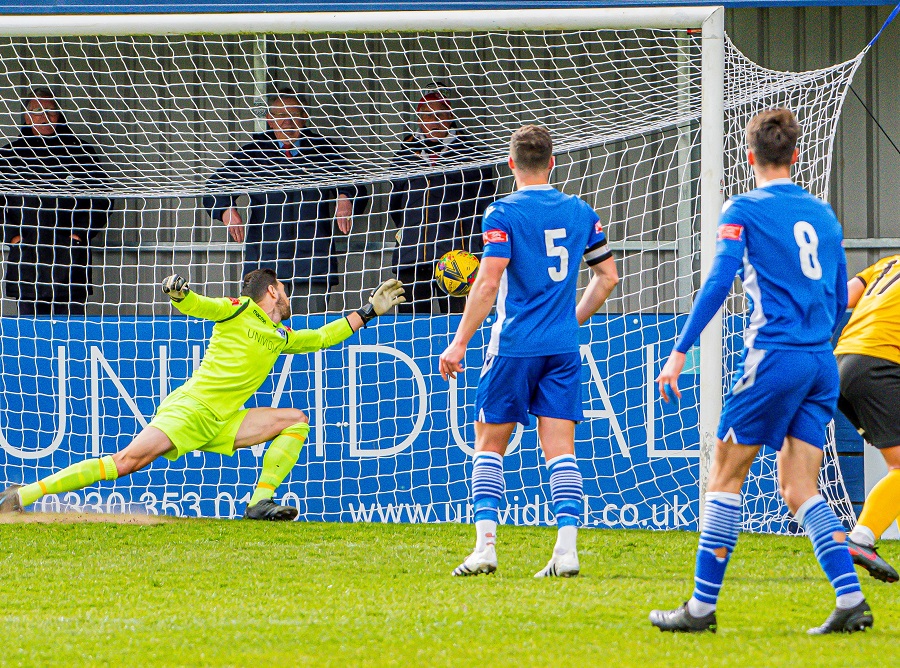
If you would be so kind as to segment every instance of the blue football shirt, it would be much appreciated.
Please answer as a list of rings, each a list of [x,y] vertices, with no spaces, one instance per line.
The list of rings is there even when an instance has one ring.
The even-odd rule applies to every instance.
[[[578,351],[578,324],[575,312],[578,273],[582,256],[591,267],[611,257],[598,215],[587,203],[577,197],[564,194],[548,184],[522,187],[516,192],[495,202],[485,210],[482,221],[484,248],[483,256],[509,258],[510,262],[503,273],[497,299],[497,319],[493,326],[488,351],[493,355],[509,357],[527,357],[553,355]]]
[[[743,263],[739,271],[750,306],[750,321],[745,333],[745,346],[763,349],[786,349],[799,348],[829,350],[835,322],[835,308],[839,278],[846,269],[841,226],[831,207],[788,179],[777,179],[746,193],[732,197],[724,206],[718,230],[717,253],[734,257]]]

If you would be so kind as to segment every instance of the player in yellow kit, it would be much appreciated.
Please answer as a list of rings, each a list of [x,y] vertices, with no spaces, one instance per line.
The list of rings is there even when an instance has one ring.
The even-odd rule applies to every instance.
[[[240,299],[208,298],[191,291],[182,277],[173,274],[163,282],[163,290],[183,314],[217,322],[201,366],[183,386],[175,390],[160,404],[152,421],[127,447],[113,455],[81,461],[33,484],[9,486],[0,496],[0,512],[20,511],[46,494],[58,494],[82,488],[102,480],[112,480],[137,471],[161,456],[173,460],[195,449],[233,456],[235,450],[273,440],[264,456],[261,476],[244,514],[245,519],[293,520],[298,510],[273,502],[274,492],[295,465],[309,431],[308,418],[301,410],[292,408],[242,408],[247,399],[257,391],[282,353],[305,353],[327,348],[342,342],[375,317],[405,301],[400,281],[388,280],[377,289],[363,308],[316,330],[293,330],[281,324],[291,316],[290,302],[281,283],[271,269],[259,269],[245,275]]]
[[[883,258],[848,281],[848,304],[854,311],[842,333],[835,350],[840,377],[840,396],[838,406],[869,443],[880,451],[889,469],[888,473],[870,492],[856,526],[848,537],[848,546],[855,563],[865,568],[874,577],[885,582],[894,582],[900,579],[896,570],[877,554],[874,544],[900,513],[900,391],[900,254]]]

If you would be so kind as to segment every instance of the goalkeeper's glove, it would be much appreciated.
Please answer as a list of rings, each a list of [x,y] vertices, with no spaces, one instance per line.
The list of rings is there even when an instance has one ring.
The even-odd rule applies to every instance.
[[[406,301],[404,294],[405,291],[401,282],[396,279],[389,279],[381,284],[370,296],[367,304],[356,312],[361,318],[365,327],[369,321],[376,317],[384,314],[399,304]]]
[[[163,292],[174,302],[181,302],[190,291],[186,280],[176,273],[163,280],[162,287]]]

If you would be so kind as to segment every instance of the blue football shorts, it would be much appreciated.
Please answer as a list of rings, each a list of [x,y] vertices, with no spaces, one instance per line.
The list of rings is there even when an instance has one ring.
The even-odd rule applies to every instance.
[[[488,354],[481,373],[475,400],[476,420],[492,424],[517,423],[529,424],[528,414],[543,417],[572,420],[578,422],[583,420],[581,389],[581,358],[578,352],[535,357],[500,357]]]
[[[836,361],[832,351],[766,350],[746,348],[734,382],[725,399],[717,434],[718,438],[746,445],[764,445],[779,451],[786,436],[791,436],[821,448],[825,446],[827,425],[834,416],[839,394],[839,379]]]

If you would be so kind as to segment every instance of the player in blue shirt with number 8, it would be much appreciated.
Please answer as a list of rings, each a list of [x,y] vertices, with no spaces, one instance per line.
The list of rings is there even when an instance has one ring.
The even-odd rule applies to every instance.
[[[841,227],[831,207],[790,180],[791,165],[798,160],[799,125],[793,114],[784,108],[767,110],[753,117],[747,125],[748,161],[754,171],[757,188],[727,201],[721,215],[715,261],[674,349],[657,380],[663,399],[668,401],[667,386],[680,398],[677,383],[687,352],[728,295],[736,273],[740,273],[751,313],[744,335],[745,348],[736,379],[724,401],[710,473],[696,561],[694,596],[675,610],[653,610],[649,621],[663,631],[684,632],[716,631],[715,609],[727,564],[736,544],[741,520],[741,487],[760,448],[765,445],[776,451],[781,494],[794,517],[810,537],[816,557],[836,591],[836,608],[823,625],[809,630],[811,634],[860,631],[872,626],[872,613],[863,596],[846,541],[844,528],[817,488],[827,427],[835,411],[839,392],[838,371],[829,341],[847,306],[846,268]]]

